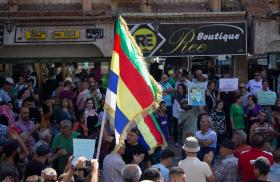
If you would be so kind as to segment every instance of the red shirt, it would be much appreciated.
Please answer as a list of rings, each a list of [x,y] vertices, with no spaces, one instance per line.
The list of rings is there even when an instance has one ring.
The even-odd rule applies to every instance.
[[[239,170],[242,177],[242,181],[245,182],[246,182],[249,180],[257,179],[256,178],[253,169],[253,165],[250,164],[250,160],[254,160],[258,157],[262,156],[267,158],[270,162],[272,166],[273,162],[273,157],[271,153],[264,151],[261,150],[256,148],[253,148],[240,154],[238,163],[239,167]]]
[[[242,145],[235,149],[233,153],[233,155],[237,158],[239,158],[240,154],[243,152],[251,149],[251,146],[249,145],[242,144]]]

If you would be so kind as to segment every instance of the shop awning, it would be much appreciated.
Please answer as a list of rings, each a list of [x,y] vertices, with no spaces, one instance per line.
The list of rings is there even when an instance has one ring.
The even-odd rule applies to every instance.
[[[88,58],[104,59],[104,57],[100,49],[96,46],[92,44],[65,44],[61,45],[57,44],[55,45],[27,45],[5,46],[0,49],[0,63],[22,63],[28,62],[37,62],[46,63],[51,60],[53,60],[56,62],[63,62],[67,58],[75,59],[80,60]]]

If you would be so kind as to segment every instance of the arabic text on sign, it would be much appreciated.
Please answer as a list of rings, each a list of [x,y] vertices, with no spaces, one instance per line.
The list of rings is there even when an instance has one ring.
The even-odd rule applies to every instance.
[[[55,39],[79,39],[80,37],[80,32],[75,30],[67,30],[65,31],[54,31],[52,34],[52,38]]]
[[[25,38],[28,40],[43,40],[47,38],[47,33],[45,32],[29,31],[26,31],[25,34]]]

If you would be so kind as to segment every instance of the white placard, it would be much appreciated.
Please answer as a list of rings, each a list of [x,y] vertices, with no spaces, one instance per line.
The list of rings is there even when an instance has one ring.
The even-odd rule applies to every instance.
[[[73,139],[73,154],[74,158],[72,162],[72,164],[74,164],[75,165],[78,158],[83,156],[86,157],[87,160],[91,160],[93,157],[93,155],[95,150],[95,146],[96,140],[94,139]]]
[[[222,78],[220,79],[219,80],[219,88],[220,90],[225,92],[226,91],[236,91],[238,88],[238,78]]]

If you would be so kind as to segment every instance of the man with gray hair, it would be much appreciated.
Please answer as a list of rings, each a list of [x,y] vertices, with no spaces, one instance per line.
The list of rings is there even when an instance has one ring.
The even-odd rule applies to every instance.
[[[121,174],[124,181],[125,182],[139,182],[142,174],[142,172],[139,166],[135,164],[129,164],[125,166],[122,171]]]
[[[80,134],[74,131],[72,131],[72,122],[68,120],[63,120],[62,122],[61,120],[60,128],[61,132],[57,134],[54,138],[52,145],[52,151],[57,151],[61,149],[64,151],[64,155],[60,156],[58,159],[59,166],[59,170],[58,172],[59,174],[63,172],[66,164],[67,162],[67,156],[68,156],[73,153],[73,139],[78,137]]]
[[[39,132],[39,141],[35,143],[37,144],[34,145],[34,149],[36,150],[39,146],[44,144],[46,145],[50,145],[52,137],[52,135],[50,129],[41,129]]]
[[[125,152],[125,145],[123,145],[119,147],[119,148],[107,155],[106,156],[103,161],[103,170],[101,180],[103,182],[123,182],[123,179],[121,174],[122,170],[125,166],[126,165],[124,160],[123,160],[122,156]],[[115,141],[113,141],[109,147],[112,151],[115,147]]]
[[[45,168],[43,171],[42,169],[41,176],[42,177],[44,181],[56,181],[57,179],[57,175],[56,171],[52,168]]]
[[[239,158],[240,154],[244,151],[250,150],[251,148],[252,147],[246,144],[247,140],[247,134],[242,130],[238,130],[234,132],[232,138],[233,143],[234,141],[235,147],[234,151],[233,153],[236,158]]]

